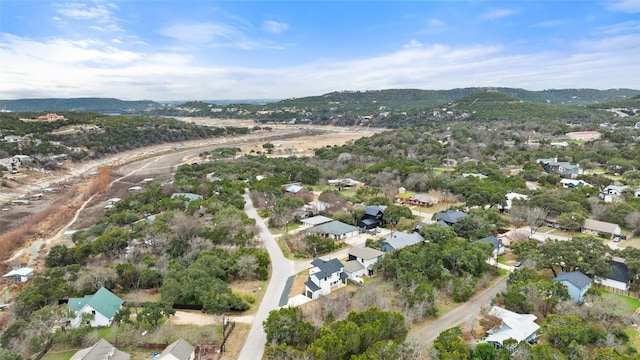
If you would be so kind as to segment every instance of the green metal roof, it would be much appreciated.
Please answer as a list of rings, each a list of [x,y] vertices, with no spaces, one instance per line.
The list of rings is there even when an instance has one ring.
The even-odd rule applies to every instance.
[[[102,286],[94,295],[86,295],[82,298],[70,298],[68,304],[71,309],[75,311],[80,311],[84,306],[89,305],[97,312],[110,319],[113,317],[123,304],[123,300],[122,300],[114,294]]]

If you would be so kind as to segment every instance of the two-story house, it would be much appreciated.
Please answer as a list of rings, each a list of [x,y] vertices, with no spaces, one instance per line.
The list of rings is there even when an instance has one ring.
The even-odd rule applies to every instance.
[[[85,320],[89,326],[94,327],[110,326],[116,312],[122,307],[123,301],[110,291],[103,287],[92,295],[86,295],[81,298],[70,298],[68,302],[68,306],[75,314],[70,323],[72,327],[79,327]]]
[[[312,299],[316,299],[321,296],[330,294],[333,288],[335,288],[345,284],[346,282],[347,275],[344,271],[344,265],[337,259],[325,260],[317,258],[312,261],[308,279],[305,283],[305,295]]]
[[[373,272],[373,266],[384,253],[381,251],[367,247],[354,247],[349,250],[348,255],[348,260],[344,266],[344,271],[347,275],[349,279],[354,280],[358,277],[371,275]]]
[[[365,213],[362,219],[357,222],[357,227],[363,229],[369,230],[383,225],[383,217],[386,206],[382,205],[375,206],[365,206]]]
[[[613,184],[615,185],[610,185],[604,188],[600,193],[600,198],[605,202],[617,202],[622,201],[622,195],[625,190],[629,187],[626,185]]]

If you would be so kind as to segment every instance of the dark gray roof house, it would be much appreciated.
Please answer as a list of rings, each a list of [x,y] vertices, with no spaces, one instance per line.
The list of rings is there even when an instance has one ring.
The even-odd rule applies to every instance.
[[[325,260],[317,258],[311,262],[311,265],[316,267],[320,270],[315,273],[318,278],[322,278],[327,277],[334,273],[339,272],[344,266],[338,259],[334,258],[330,260]]]
[[[462,219],[469,215],[459,210],[448,210],[445,212],[440,212],[434,215],[434,220],[437,222],[446,224],[450,226],[458,222]]]

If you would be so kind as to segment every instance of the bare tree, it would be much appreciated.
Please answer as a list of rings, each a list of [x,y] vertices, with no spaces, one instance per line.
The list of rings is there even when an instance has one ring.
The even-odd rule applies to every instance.
[[[596,197],[592,197],[588,199],[588,201],[590,205],[591,213],[593,217],[601,221],[607,209],[607,206],[603,203]]]
[[[545,209],[538,207],[527,207],[526,221],[528,222],[531,229],[531,234],[535,233],[538,227],[540,221],[544,219],[547,215],[547,211]]]
[[[633,211],[625,216],[625,222],[629,228],[631,228],[632,231],[634,235],[640,233],[640,212],[638,211]]]
[[[516,227],[518,228],[528,221],[527,220],[528,209],[526,206],[522,205],[512,205],[508,212],[512,219]]]
[[[252,276],[254,276],[256,271],[258,267],[258,262],[255,256],[250,254],[244,254],[240,256],[236,259],[236,264],[238,268],[238,276],[241,278],[246,278]]]

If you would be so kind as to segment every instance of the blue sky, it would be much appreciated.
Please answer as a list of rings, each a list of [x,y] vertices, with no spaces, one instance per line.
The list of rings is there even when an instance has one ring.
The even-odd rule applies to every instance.
[[[279,98],[319,95],[332,91],[401,88],[440,89],[475,86],[505,86],[537,90],[555,88],[640,88],[640,0],[542,1],[165,1],[146,0],[126,1],[50,1],[1,0],[0,5],[0,99],[91,96],[159,100]]]

